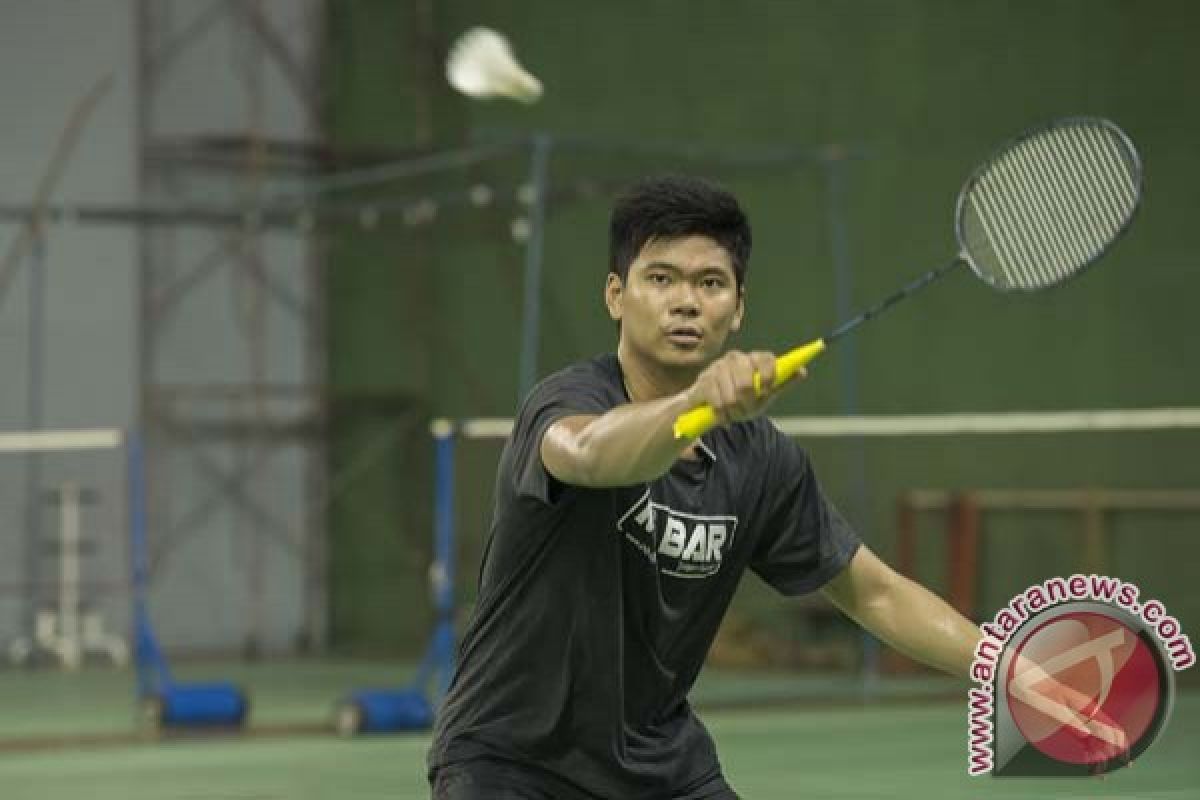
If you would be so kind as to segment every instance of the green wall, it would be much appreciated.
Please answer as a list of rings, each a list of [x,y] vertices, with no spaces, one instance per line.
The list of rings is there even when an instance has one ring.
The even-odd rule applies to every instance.
[[[757,245],[749,281],[749,323],[738,346],[775,349],[822,332],[836,321],[828,173],[815,165],[760,170],[689,162],[686,148],[842,147],[862,156],[844,163],[854,307],[867,304],[953,254],[952,208],[961,180],[995,145],[1028,125],[1064,114],[1099,114],[1118,120],[1141,147],[1147,170],[1145,204],[1133,231],[1099,267],[1063,290],[1019,298],[991,292],[963,272],[896,310],[818,365],[809,381],[779,403],[779,414],[837,413],[844,408],[843,372],[856,370],[861,412],[902,413],[1196,405],[1198,395],[1192,217],[1197,209],[1200,58],[1191,39],[1200,17],[1196,3],[1087,0],[1039,2],[568,2],[331,3],[328,116],[335,146],[423,150],[536,131],[679,148],[680,156],[660,158],[563,149],[551,161],[552,202],[547,233],[541,374],[613,344],[601,303],[609,186],[647,171],[691,169],[722,180],[739,192],[754,221]],[[407,433],[383,458],[372,458],[346,486],[331,511],[334,641],[345,647],[416,647],[428,618],[422,558],[428,559],[429,458],[422,427],[426,415],[511,415],[517,392],[522,250],[507,233],[518,207],[502,199],[487,210],[451,209],[415,233],[393,222],[372,233],[348,228],[332,240],[328,296],[334,471],[404,419]],[[1191,433],[914,443],[809,443],[825,483],[875,547],[887,554],[892,547],[891,506],[897,491],[910,486],[1197,486],[1200,437]],[[1183,617],[1200,625],[1200,605],[1186,566],[1200,550],[1197,516],[1113,520],[1113,571],[1143,583]],[[469,102],[444,87],[437,67],[446,41],[475,23],[502,29],[547,88],[542,103]],[[985,545],[985,607],[1054,569],[1071,569],[1071,519],[1003,521]],[[475,552],[489,508],[494,447],[464,448],[463,548]],[[479,181],[510,186],[529,170],[526,153],[390,189],[406,197],[459,191]],[[583,179],[597,183],[594,199],[575,196]],[[854,488],[861,469],[871,490],[865,499]]]

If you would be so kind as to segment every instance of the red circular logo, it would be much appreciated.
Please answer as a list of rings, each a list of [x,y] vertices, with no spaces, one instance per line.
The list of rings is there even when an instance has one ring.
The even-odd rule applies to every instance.
[[[1026,741],[1051,758],[1068,764],[1097,765],[1123,758],[1143,739],[1156,719],[1163,696],[1156,656],[1140,635],[1119,620],[1101,613],[1081,611],[1064,613],[1035,628],[1018,648],[1007,672],[1005,687],[1013,720]]]

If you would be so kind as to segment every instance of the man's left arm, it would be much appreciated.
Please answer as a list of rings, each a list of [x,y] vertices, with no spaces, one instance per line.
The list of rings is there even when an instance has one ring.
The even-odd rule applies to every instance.
[[[981,635],[980,629],[932,592],[891,569],[865,546],[860,546],[849,564],[821,590],[840,610],[876,636],[907,656],[961,678],[968,678],[976,645]]]
[[[849,564],[821,590],[836,606],[866,629],[905,655],[958,677],[969,678],[975,648],[981,636],[981,630],[943,600],[922,586],[894,571],[864,546],[860,546]],[[1017,672],[1026,679],[1015,681],[1011,687],[1017,697],[1045,714],[1074,729],[1078,735],[1094,737],[1104,758],[1128,758],[1126,735],[1122,727],[1098,710],[1092,698],[1043,671],[1039,665],[1019,656]]]

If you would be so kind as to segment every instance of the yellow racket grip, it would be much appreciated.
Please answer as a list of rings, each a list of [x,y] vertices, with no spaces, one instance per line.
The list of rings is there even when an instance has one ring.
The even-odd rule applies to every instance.
[[[717,417],[712,407],[707,404],[703,404],[677,417],[674,423],[673,430],[676,439],[695,439],[713,427],[717,424]]]
[[[778,386],[794,375],[797,370],[806,365],[823,352],[826,346],[825,341],[819,339],[792,350],[777,358],[776,363],[774,384]],[[717,424],[717,416],[711,406],[704,404],[684,413],[676,418],[673,428],[676,439],[692,439],[697,438]],[[761,380],[757,372],[754,381],[756,392],[762,393]]]
[[[790,379],[799,369],[805,366],[825,350],[826,345],[823,339],[818,339],[794,349],[776,358],[774,386],[778,386]],[[761,393],[759,376],[755,374],[755,389]]]

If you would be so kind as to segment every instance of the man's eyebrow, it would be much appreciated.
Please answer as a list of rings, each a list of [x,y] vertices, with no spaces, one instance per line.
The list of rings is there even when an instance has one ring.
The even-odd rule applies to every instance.
[[[654,269],[664,269],[676,272],[685,272],[683,268],[673,263],[662,261],[655,261],[646,264],[643,269],[647,270]],[[723,275],[733,272],[730,268],[717,265],[704,265],[688,272],[707,273],[719,273]]]

